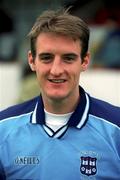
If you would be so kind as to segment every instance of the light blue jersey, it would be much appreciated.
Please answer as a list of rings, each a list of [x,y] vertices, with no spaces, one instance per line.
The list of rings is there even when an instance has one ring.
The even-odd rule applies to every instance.
[[[120,108],[116,107],[97,99],[91,97],[80,87],[81,99],[75,111],[69,119],[68,123],[55,132],[53,130],[46,126],[43,102],[41,96],[35,98],[25,103],[8,108],[0,113],[0,162],[0,180],[4,179],[9,180],[120,180]]]

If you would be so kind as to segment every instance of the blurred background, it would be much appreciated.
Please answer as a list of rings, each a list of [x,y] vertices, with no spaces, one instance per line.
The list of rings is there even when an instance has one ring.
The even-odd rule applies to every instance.
[[[91,95],[109,102],[110,103],[120,106],[120,2],[115,0],[114,1],[108,0],[0,0],[0,110],[1,110],[17,103],[22,102],[39,94],[39,90],[35,75],[31,71],[27,63],[27,52],[29,48],[29,42],[27,36],[36,18],[40,15],[43,10],[52,9],[56,9],[62,7],[67,7],[71,6],[71,14],[73,14],[80,17],[89,24],[91,32],[89,48],[91,52],[91,63],[88,71],[84,72],[81,77],[81,84],[87,92],[91,94]]]

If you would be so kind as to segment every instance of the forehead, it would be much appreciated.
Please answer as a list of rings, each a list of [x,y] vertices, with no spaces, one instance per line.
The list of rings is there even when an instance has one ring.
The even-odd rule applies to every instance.
[[[75,40],[72,38],[64,35],[49,33],[42,33],[37,37],[36,44],[36,51],[40,51],[38,52],[45,51],[53,51],[72,52],[80,53],[81,51],[81,47],[80,42],[79,40]]]

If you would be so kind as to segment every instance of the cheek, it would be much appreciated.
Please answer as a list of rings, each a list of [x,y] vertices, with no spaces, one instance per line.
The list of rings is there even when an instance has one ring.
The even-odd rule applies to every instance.
[[[36,72],[37,78],[40,84],[40,80],[41,82],[44,76],[44,74],[39,70],[37,71]]]
[[[41,65],[42,66],[37,67],[36,70],[37,80],[38,78],[39,83],[42,83],[47,77],[48,71],[46,67],[45,69],[45,67]]]
[[[74,78],[73,81],[74,79],[74,84],[78,84],[79,83],[80,75],[81,71],[80,68],[77,68],[74,74]]]
[[[77,79],[79,78],[81,71],[81,66],[79,64],[76,68],[76,66],[72,68],[74,70],[70,73],[73,74],[74,78]]]

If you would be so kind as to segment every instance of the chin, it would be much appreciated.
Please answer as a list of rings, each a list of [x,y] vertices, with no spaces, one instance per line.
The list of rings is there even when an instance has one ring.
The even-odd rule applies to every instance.
[[[47,95],[48,98],[54,101],[58,101],[66,99],[67,96],[68,98],[68,96],[64,94],[65,95],[61,94],[57,94],[51,95],[53,94],[49,95],[51,94]]]

